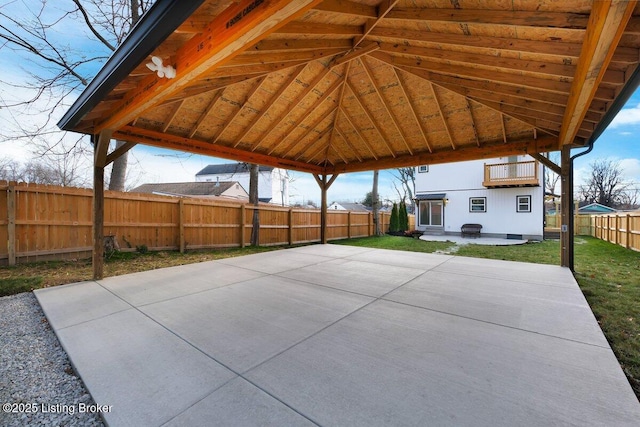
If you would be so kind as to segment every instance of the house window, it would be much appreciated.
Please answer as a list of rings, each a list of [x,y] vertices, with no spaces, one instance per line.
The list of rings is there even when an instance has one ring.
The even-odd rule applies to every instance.
[[[472,212],[486,212],[486,197],[477,197],[475,198],[470,198],[469,201],[469,211]]]
[[[528,213],[531,212],[531,196],[517,196],[517,212],[524,212]]]
[[[421,173],[425,173],[429,171],[428,165],[421,165],[419,166],[418,167],[418,172]]]

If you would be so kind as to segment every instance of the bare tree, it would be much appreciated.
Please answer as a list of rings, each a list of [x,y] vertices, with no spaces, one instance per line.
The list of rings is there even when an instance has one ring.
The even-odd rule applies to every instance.
[[[545,174],[544,178],[545,182],[545,193],[555,198],[556,194],[556,189],[558,184],[560,180],[560,176],[552,170],[545,166]],[[557,153],[547,155],[550,160],[556,164],[560,163],[559,153]]]
[[[65,140],[64,133],[59,132],[55,126],[57,119],[68,105],[67,99],[86,86],[97,68],[124,38],[143,12],[150,6],[152,0],[112,0],[107,2],[99,0],[72,0],[65,2],[52,2],[41,0],[27,4],[10,0],[0,6],[0,50],[9,51],[25,60],[24,72],[27,77],[26,82],[6,81],[1,82],[13,89],[15,99],[2,99],[2,108],[11,110],[10,116],[15,120],[13,131],[4,131],[0,136],[0,141],[23,139],[32,144],[34,152],[40,156],[61,151],[59,147]],[[110,188],[123,190],[128,158],[124,155],[113,164]],[[76,28],[78,33],[83,34],[83,43],[76,47],[68,43],[68,28]],[[86,149],[86,138],[75,140],[74,149]]]
[[[408,199],[410,203],[413,199],[413,193],[415,186],[415,167],[406,167],[404,168],[398,168],[391,174],[394,178],[393,184],[396,191],[401,201],[405,201]],[[398,181],[399,185],[395,183]]]
[[[623,172],[620,166],[619,162],[607,159],[602,159],[594,161],[590,165],[590,177],[586,184],[580,186],[579,188],[583,201],[590,203],[598,203],[605,206],[615,207],[621,203],[623,194],[628,186],[624,181],[623,176]]]

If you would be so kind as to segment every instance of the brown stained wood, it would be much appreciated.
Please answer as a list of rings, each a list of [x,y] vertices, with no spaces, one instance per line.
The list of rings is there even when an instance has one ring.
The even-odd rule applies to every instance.
[[[358,49],[352,50],[348,53],[340,57],[335,58],[330,67],[334,67],[344,63],[349,62],[368,54],[379,49],[380,47],[378,43],[372,43],[364,47]]]
[[[111,163],[124,154],[134,147],[137,144],[132,142],[128,142],[115,149],[107,155],[105,163],[105,167]]]
[[[250,123],[240,135],[236,137],[236,141],[233,145],[233,147],[237,147],[242,142],[244,137],[249,133],[260,120],[269,110],[270,107],[280,99],[284,92],[288,90],[295,80],[299,78],[305,69],[306,65],[301,65],[289,78],[288,80],[284,82],[278,90],[262,108],[258,114],[254,117]]]
[[[382,0],[377,7],[377,17],[368,19],[367,20],[364,26],[364,30],[362,35],[355,38],[354,43],[354,47],[356,47],[365,40],[368,35],[385,17],[398,2],[400,0]]]
[[[361,26],[357,25],[338,25],[321,23],[307,22],[291,22],[277,30],[276,33],[281,34],[312,34],[319,35],[348,36],[355,37],[363,34],[363,30]]]
[[[245,96],[244,102],[239,107],[236,111],[226,122],[222,128],[217,134],[211,141],[214,144],[218,142],[220,138],[229,127],[235,120],[249,102],[252,96],[259,90],[261,86],[264,81],[263,77],[256,82],[250,90]]]
[[[363,4],[346,0],[326,0],[314,7],[314,10],[318,10],[353,16],[368,18],[378,18],[376,7]]]
[[[362,158],[358,152],[359,151],[355,148],[344,134],[344,133],[337,124],[337,121],[336,124],[334,128],[336,133],[340,136],[359,162],[362,162]],[[349,163],[346,160],[345,163]]]
[[[582,52],[577,67],[574,83],[571,88],[567,108],[559,138],[561,146],[572,144],[586,113],[588,107],[595,95],[599,84],[603,78],[614,51],[612,47],[616,46],[622,36],[625,27],[635,7],[635,2],[623,0],[615,1],[609,2],[600,1],[593,4]]]
[[[480,147],[480,141],[478,136],[478,132],[476,126],[475,120],[472,109],[471,105],[468,98],[465,98],[466,106],[467,109],[469,113],[472,128],[475,140],[477,146]]]
[[[384,108],[387,114],[391,119],[398,133],[401,137],[403,143],[410,154],[414,154],[407,142],[407,138],[398,120],[393,113],[390,108],[387,102],[382,95],[375,80],[371,69],[367,64],[365,60],[361,60],[360,62],[378,97],[380,103]]]
[[[387,149],[394,158],[396,155],[384,134],[377,121],[373,116],[364,103],[361,97],[356,90],[347,79],[346,84],[350,90],[356,100],[359,107],[365,114],[370,122],[376,130]]]
[[[501,113],[500,115],[501,123],[503,138],[503,142],[506,144],[508,140],[507,139],[507,135],[506,131],[504,114]]]
[[[219,68],[220,73],[226,74],[228,68],[234,68],[242,66],[274,64],[279,64],[289,62],[308,62],[345,53],[348,49],[340,48],[317,48],[319,49],[296,51],[253,52],[249,52],[238,55],[226,64]]]
[[[351,40],[347,38],[343,39],[300,39],[292,38],[290,39],[284,39],[264,40],[257,43],[245,51],[248,52],[264,52],[273,51],[286,52],[302,50],[311,50],[337,48],[341,48],[345,50],[350,50],[353,48],[353,44]]]
[[[238,14],[253,4],[253,0],[242,0],[231,5],[221,14],[215,17],[205,30],[187,42],[175,53],[173,62],[178,73],[175,79],[161,79],[154,74],[144,79],[136,89],[128,93],[121,103],[111,111],[107,118],[96,127],[98,131],[107,128],[118,129],[154,105],[156,105],[189,83],[194,81],[201,75],[222,64],[241,52],[241,48],[249,43],[253,44],[302,14],[306,10],[321,2],[321,0],[303,0],[292,2],[285,0],[275,0],[253,8],[251,12],[235,25],[227,27],[227,23]]]
[[[194,139],[165,134],[147,129],[135,128],[126,126],[113,134],[115,138],[127,141],[135,141],[144,144],[164,148],[176,149],[197,154],[201,154],[244,162],[270,166],[313,173],[318,173],[323,170],[317,166],[295,161],[288,159],[284,159],[225,146],[218,144],[213,144]]]
[[[324,114],[319,116],[311,123],[303,134],[289,143],[283,148],[279,150],[282,156],[288,157],[291,152],[301,145],[302,142],[306,140],[310,133],[316,132],[321,136],[325,131],[318,131],[317,127],[329,117],[335,113],[339,107],[336,106],[329,110]],[[287,140],[293,132],[297,130],[307,117],[303,115],[296,126],[292,127],[286,135],[281,138],[277,144],[273,147],[272,151],[278,150],[283,142]],[[335,91],[336,87],[331,92]],[[268,153],[272,155],[272,152]]]

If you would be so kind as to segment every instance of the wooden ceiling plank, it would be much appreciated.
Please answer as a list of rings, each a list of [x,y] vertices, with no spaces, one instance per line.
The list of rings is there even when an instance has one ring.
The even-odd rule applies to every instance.
[[[102,129],[117,129],[130,122],[145,111],[184,88],[204,74],[227,61],[247,47],[267,36],[274,31],[300,16],[322,0],[301,0],[294,2],[286,0],[275,0],[258,4],[253,0],[243,0],[232,4],[224,11],[214,18],[204,31],[189,40],[174,54],[172,63],[177,72],[174,79],[160,78],[154,74],[142,80],[137,88],[129,92],[104,120],[96,126],[97,133]]]
[[[582,30],[586,28],[588,17],[583,14],[567,12],[533,11],[513,11],[492,9],[488,7],[481,9],[448,9],[426,8],[396,8],[387,15],[389,20],[397,19],[408,21],[415,20],[420,21],[465,23],[472,24],[501,25],[523,27],[556,28]]]
[[[327,148],[327,152],[326,156],[328,159],[329,155],[329,149],[332,149],[342,161],[344,164],[348,164],[350,161],[343,155],[342,151],[338,149],[331,145]],[[332,134],[332,143],[336,137]],[[335,128],[334,126],[334,130],[335,132]]]
[[[206,119],[208,115],[212,110],[218,101],[222,96],[224,92],[224,89],[219,89],[214,95],[209,103],[206,108],[202,111],[195,124],[189,133],[189,138],[193,138],[197,132],[199,128]]]
[[[364,59],[360,60],[360,61],[378,97],[381,104],[384,108],[388,115],[391,119],[397,131],[401,137],[403,143],[410,154],[414,154],[412,150],[407,142],[407,137],[402,129],[400,124],[395,116],[392,112],[387,102],[382,95],[374,78],[372,71]]]
[[[358,151],[345,136],[343,131],[340,129],[336,122],[334,126],[334,128],[336,132],[345,142],[347,146],[352,152],[358,161],[361,162],[362,160]]]
[[[226,122],[222,128],[215,137],[211,139],[210,143],[216,144],[220,139],[220,138],[229,127],[229,126],[235,122],[235,120],[247,105],[254,94],[258,91],[265,79],[264,76],[257,81],[245,96],[244,102],[240,106],[232,116],[228,118]]]
[[[287,140],[289,137],[308,116],[310,111],[311,112],[317,108],[335,92],[335,90],[343,84],[343,79],[338,79],[328,88],[327,88],[321,96],[303,112],[293,125],[289,127],[289,131],[282,137],[278,141],[271,149],[268,153],[270,155],[281,146],[283,142]]]
[[[413,118],[418,125],[418,127],[425,142],[425,144],[429,152],[433,152],[431,145],[427,136],[428,132],[424,125],[424,121],[420,120],[418,117],[415,106],[414,106],[410,97],[408,96],[406,84],[398,73],[396,68],[392,67],[393,71],[403,95],[407,101],[410,110]]]
[[[267,52],[271,51],[286,52],[302,50],[309,50],[335,48],[342,48],[346,50],[350,50],[354,47],[351,39],[300,39],[292,38],[290,39],[268,39],[260,41],[245,51],[245,53],[254,52]]]
[[[164,122],[164,124],[162,128],[162,132],[166,132],[175,118],[183,104],[184,104],[184,99],[180,101],[175,103],[172,109],[167,117]]]
[[[397,156],[384,135],[379,125],[368,109],[366,107],[362,99],[355,89],[348,80],[344,79],[347,85],[351,91],[357,103],[368,118],[371,123],[376,130],[382,140],[390,153],[393,157]]]
[[[482,147],[473,146],[465,147],[460,147],[456,150],[439,150],[432,153],[417,153],[412,156],[408,154],[394,158],[390,157],[373,160],[366,160],[362,162],[345,165],[337,165],[332,168],[325,168],[326,174],[368,171],[379,169],[387,169],[425,164],[438,164],[487,158],[504,157],[511,155],[521,155],[531,153],[539,153],[557,150],[558,137],[544,136],[536,139],[530,138],[510,142],[505,144],[501,141],[489,144],[485,143]]]
[[[236,139],[236,140],[232,147],[237,147],[243,139],[254,127],[268,111],[280,98],[284,92],[288,90],[293,83],[299,78],[306,68],[306,64],[298,66],[298,68],[280,87],[267,103],[263,107],[257,115]]]
[[[599,85],[610,62],[614,51],[620,39],[636,5],[636,1],[618,0],[611,1],[597,1],[593,3],[581,54],[579,59],[575,76],[570,92],[569,99],[559,138],[560,146],[573,144],[588,107],[594,97]]]
[[[353,122],[346,110],[343,108],[339,108],[345,118],[347,122],[351,127],[353,131],[357,134],[360,139],[367,148],[375,160],[379,159],[373,148],[368,141],[362,134],[358,128]]]
[[[451,146],[454,151],[456,148],[453,136],[450,128],[443,111],[441,104],[434,86],[430,81],[429,86],[433,95],[436,105],[450,141]]]
[[[378,18],[376,7],[350,1],[346,0],[326,0],[314,7],[314,10],[318,10],[322,11],[331,12],[343,15],[354,16],[368,18]]]
[[[414,46],[409,46],[402,44],[380,43],[380,51],[395,54],[412,57],[418,57],[427,59],[434,59],[444,61],[452,61],[463,64],[472,65],[482,65],[510,70],[514,70],[560,77],[573,77],[575,69],[575,65],[568,65],[548,62],[499,57],[494,55],[482,54],[476,54],[465,52],[458,52],[440,49],[436,49]],[[612,75],[612,79],[618,79],[619,75]]]
[[[113,134],[113,137],[121,140],[135,142],[158,147],[174,149],[200,154],[244,162],[264,165],[312,173],[324,173],[324,169],[317,166],[295,161],[288,159],[283,159],[262,154],[249,152],[242,150],[217,144],[213,144],[197,140],[129,126],[125,126]]]
[[[441,46],[445,50],[447,45],[472,47],[519,52],[524,52],[557,56],[576,59],[580,56],[581,43],[570,43],[559,41],[550,41],[528,40],[503,37],[495,37],[467,35],[414,30],[398,29],[386,27],[376,27],[370,32],[370,36],[393,39],[400,41],[416,41],[432,43]]]
[[[254,65],[261,65],[273,63],[293,62],[304,61],[308,62],[313,61],[327,57],[334,56],[347,52],[347,49],[341,48],[318,48],[318,49],[298,51],[284,51],[262,52],[251,52],[240,54],[235,57],[225,65],[218,68],[223,73],[226,69],[239,66]]]
[[[354,43],[354,47],[358,46],[376,26],[377,24],[383,20],[386,16],[395,6],[399,0],[383,0],[377,7],[377,18],[368,18],[364,26],[364,31],[362,35],[355,38]]]
[[[260,74],[258,75],[240,75],[227,78],[215,79],[207,79],[207,83],[191,86],[175,94],[171,97],[160,103],[159,105],[166,105],[183,99],[202,95],[206,93],[221,90],[232,85],[261,77],[265,74]]]
[[[304,35],[315,34],[322,35],[345,36],[357,37],[363,35],[363,30],[362,26],[356,25],[341,25],[311,22],[302,22],[294,21],[287,24],[278,29],[275,33],[282,34],[293,34]]]
[[[380,60],[403,69],[416,68],[416,69],[449,74],[454,76],[467,77],[520,86],[530,87],[568,95],[572,84],[564,81],[541,78],[528,75],[521,75],[516,73],[498,72],[495,70],[481,69],[470,66],[448,64],[414,58],[410,58],[393,55],[380,51],[370,53],[370,55]]]
[[[315,87],[331,70],[328,68],[324,68],[314,79],[297,97],[278,119],[274,120],[272,123],[264,133],[261,139],[250,151],[255,151],[286,118],[293,111],[294,111],[303,100]]]
[[[300,161],[310,149],[315,149],[310,153],[307,161],[311,162],[317,155],[321,153],[326,149],[326,145],[321,143],[321,142],[329,133],[334,127],[331,125],[320,133],[318,137],[314,139],[316,143],[310,144],[306,147],[303,147],[302,152],[297,155],[294,159],[296,161]]]
[[[349,62],[368,54],[379,49],[380,48],[379,44],[374,42],[364,47],[352,50],[346,54],[340,57],[335,58],[330,66],[333,67],[340,65],[344,63]]]

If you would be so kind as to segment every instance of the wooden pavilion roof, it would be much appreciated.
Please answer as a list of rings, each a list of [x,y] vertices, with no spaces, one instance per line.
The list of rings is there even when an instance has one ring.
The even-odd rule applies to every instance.
[[[530,0],[278,0],[204,1],[190,8],[159,0],[60,122],[61,128],[94,135],[105,134],[121,140],[309,172],[328,174],[559,150],[564,144],[583,145],[596,139],[637,85],[640,58],[640,10],[635,1]],[[147,67],[153,55],[176,67],[174,79],[161,78]],[[111,153],[107,162],[120,154]]]

